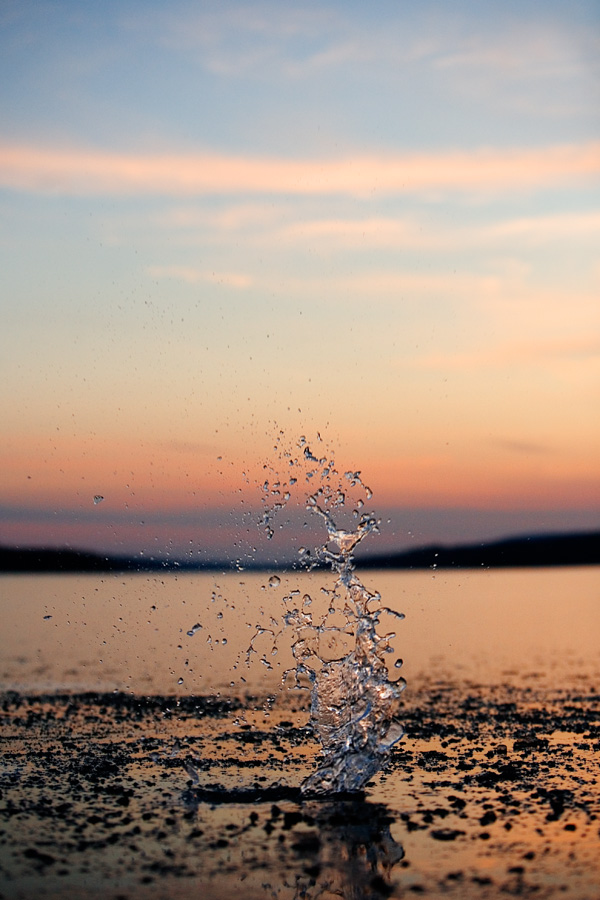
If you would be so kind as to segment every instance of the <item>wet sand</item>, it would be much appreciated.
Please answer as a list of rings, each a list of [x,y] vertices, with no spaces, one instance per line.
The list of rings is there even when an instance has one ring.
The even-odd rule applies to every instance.
[[[393,750],[387,770],[374,778],[363,794],[325,799],[300,798],[298,786],[314,765],[318,752],[304,710],[292,703],[263,704],[255,698],[236,699],[144,697],[121,693],[97,694],[1,695],[0,898],[107,898],[121,900],[140,898],[286,898],[373,898],[423,896],[439,898],[498,898],[507,896],[599,900],[600,884],[600,683],[584,676],[553,687],[529,683],[479,686],[451,681],[413,683],[402,708],[407,737]]]

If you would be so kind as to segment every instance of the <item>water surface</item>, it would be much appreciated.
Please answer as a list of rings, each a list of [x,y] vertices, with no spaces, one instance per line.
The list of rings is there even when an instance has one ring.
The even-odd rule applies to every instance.
[[[269,583],[269,575],[255,572],[167,575],[1,576],[0,596],[3,624],[0,634],[0,686],[5,690],[118,690],[162,694],[269,692],[277,688],[286,669],[294,664],[288,634],[276,641],[287,596],[294,590],[318,598],[323,585],[332,587],[336,579],[320,571],[279,575],[276,584]],[[368,571],[360,576],[367,588],[379,590],[383,604],[406,615],[403,622],[393,624],[395,652],[404,662],[402,673],[409,683],[423,677],[460,678],[481,683],[532,678],[550,680],[598,666],[600,659],[600,579],[598,567],[554,569],[415,572]],[[246,664],[247,651],[252,642],[251,665]]]

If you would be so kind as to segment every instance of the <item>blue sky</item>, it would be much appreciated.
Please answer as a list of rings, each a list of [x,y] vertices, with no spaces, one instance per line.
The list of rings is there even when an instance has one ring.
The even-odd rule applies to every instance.
[[[0,261],[3,273],[0,350],[4,395],[0,403],[5,435],[0,486],[0,541],[102,544],[131,511],[130,531],[116,542],[133,550],[148,540],[134,525],[145,514],[156,523],[152,544],[164,547],[170,528],[180,545],[209,540],[216,517],[249,493],[280,429],[293,445],[299,434],[321,432],[340,458],[370,474],[377,504],[398,518],[389,543],[406,541],[406,532],[453,540],[448,510],[456,510],[454,536],[503,534],[522,527],[590,526],[598,512],[600,337],[598,240],[600,232],[599,19],[597,3],[314,3],[310,4],[5,2],[0,9]],[[107,496],[95,513],[100,529],[89,524],[91,495]],[[172,520],[196,515],[181,538]]]
[[[3,3],[2,110],[4,126],[23,137],[61,141],[71,138],[105,148],[216,147],[280,155],[326,155],[347,148],[385,149],[515,145],[542,146],[560,136],[570,142],[597,138],[598,6],[594,3],[399,3],[276,4],[111,2],[91,5],[68,2]]]

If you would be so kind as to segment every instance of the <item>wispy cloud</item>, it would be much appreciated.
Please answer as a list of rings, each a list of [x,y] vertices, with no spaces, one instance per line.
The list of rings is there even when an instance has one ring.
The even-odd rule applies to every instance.
[[[393,247],[422,246],[427,239],[419,225],[408,219],[379,217],[360,219],[317,219],[297,222],[282,227],[279,233],[281,238],[296,242],[307,240],[318,240],[337,247]]]
[[[35,146],[0,145],[0,185],[16,190],[90,196],[105,195],[219,195],[244,194],[289,195],[350,195],[368,197],[375,195],[433,192],[489,194],[511,190],[532,190],[597,178],[600,174],[600,141],[591,143],[531,149],[482,149],[478,151],[360,156],[321,160],[231,156],[212,154],[135,155],[84,150],[43,149]]]
[[[518,365],[537,365],[541,362],[553,363],[558,361],[562,363],[586,361],[600,361],[600,339],[596,337],[575,337],[542,341],[508,342],[471,351],[448,353],[434,353],[403,361],[400,365],[412,368],[438,370],[463,370],[468,371]]]
[[[568,212],[553,215],[526,217],[499,222],[484,229],[484,235],[494,240],[501,238],[516,238],[535,244],[555,240],[567,240],[574,239],[579,240],[589,238],[600,239],[600,211],[570,213]]]
[[[506,438],[494,438],[490,439],[490,444],[495,447],[509,452],[528,456],[533,455],[546,455],[555,452],[556,448],[549,445],[530,441]]]
[[[281,76],[305,75],[327,69],[365,65],[379,73],[382,67],[397,67],[410,63],[428,61],[447,78],[449,72],[464,72],[475,81],[488,73],[495,79],[542,80],[558,71],[563,74],[587,60],[592,64],[597,55],[597,38],[592,30],[585,31],[567,15],[531,16],[526,9],[517,14],[503,11],[501,16],[487,15],[476,17],[454,6],[449,12],[438,4],[434,12],[426,3],[420,11],[389,10],[381,17],[357,16],[333,5],[305,6],[283,10],[278,3],[258,2],[205,9],[193,8],[188,12],[152,11],[142,19],[127,17],[128,27],[177,52],[196,51],[206,67],[219,74],[234,75],[277,73]]]
[[[253,282],[253,277],[245,273],[210,271],[188,266],[168,265],[163,266],[155,265],[148,268],[148,274],[155,279],[170,279],[184,282],[189,284],[208,283],[220,284],[238,289],[244,289],[250,287]]]
[[[171,233],[174,229],[183,230],[202,230],[212,234],[216,232],[227,235],[243,233],[246,238],[258,230],[262,232],[268,229],[270,236],[273,228],[281,226],[289,218],[290,212],[289,206],[283,202],[259,202],[250,203],[229,203],[217,209],[211,209],[202,203],[172,206],[154,215],[150,221],[158,227],[168,229]]]
[[[288,275],[285,282],[286,294],[317,297],[328,296],[329,302],[345,303],[351,297],[359,299],[369,297],[371,303],[395,301],[419,301],[426,296],[453,297],[459,296],[465,301],[498,296],[505,286],[501,278],[491,275],[478,275],[464,272],[454,274],[450,282],[446,274],[428,274],[380,269],[375,271],[345,275]],[[148,268],[148,274],[154,279],[171,279],[192,285],[203,283],[212,283],[240,289],[255,287],[265,291],[275,291],[282,285],[279,277],[268,273],[252,276],[246,274],[205,270],[191,266],[167,265],[155,265]]]
[[[437,253],[468,251],[492,251],[494,256],[491,270],[506,275],[506,262],[502,265],[497,253],[508,253],[513,262],[511,272],[513,279],[518,269],[523,279],[530,267],[523,259],[523,254],[541,247],[595,246],[600,240],[600,211],[567,211],[550,214],[501,218],[496,210],[488,210],[488,222],[447,221],[430,208],[412,214],[355,216],[349,215],[328,216],[332,203],[324,210],[317,199],[301,204],[296,200],[279,199],[252,203],[224,203],[215,208],[203,202],[169,206],[150,217],[137,216],[133,223],[136,228],[151,226],[161,232],[168,232],[170,245],[177,235],[180,247],[188,247],[202,241],[210,245],[230,245],[233,240],[247,248],[260,249],[301,250],[317,247],[330,253],[365,252],[365,260],[373,250],[392,251],[425,250]],[[125,219],[122,215],[113,219],[112,228],[117,233],[122,231]]]
[[[418,248],[438,250],[492,246],[497,248],[501,242],[537,245],[555,241],[600,240],[600,212],[593,211],[517,218],[474,226],[454,225],[450,228],[427,219],[385,217],[357,219],[318,219],[295,222],[281,227],[278,232],[278,238],[297,241],[317,239],[334,247],[363,248]]]
[[[468,74],[487,72],[495,78],[521,80],[526,76],[540,81],[554,74],[568,75],[579,71],[587,64],[590,68],[597,66],[598,36],[592,29],[586,33],[581,28],[563,23],[527,19],[522,16],[517,19],[507,16],[503,25],[493,34],[483,32],[480,28],[465,36],[454,35],[446,39],[443,50],[436,59],[435,67],[446,70],[461,70]]]

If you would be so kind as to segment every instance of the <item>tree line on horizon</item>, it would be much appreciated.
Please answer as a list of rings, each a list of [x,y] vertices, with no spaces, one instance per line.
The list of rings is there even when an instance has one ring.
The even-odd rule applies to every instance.
[[[389,553],[358,556],[355,561],[358,568],[425,569],[523,567],[586,565],[600,564],[600,530],[573,533],[520,536],[487,542],[453,545],[433,544],[419,548]],[[0,572],[31,572],[132,572],[166,570],[225,570],[240,567],[239,561],[226,560],[199,561],[142,557],[115,556],[68,548],[25,548],[0,546]],[[265,563],[249,562],[241,568],[258,570],[304,568],[295,562]]]

